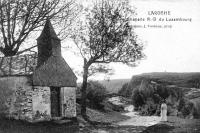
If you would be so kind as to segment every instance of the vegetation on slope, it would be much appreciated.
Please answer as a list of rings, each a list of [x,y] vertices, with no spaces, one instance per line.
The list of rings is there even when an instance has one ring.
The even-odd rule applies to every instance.
[[[199,109],[199,105],[198,100],[193,100],[195,99],[199,99],[200,93],[199,89],[200,79],[200,73],[146,73],[148,74],[143,74],[135,76],[134,75],[128,84],[124,84],[122,88],[119,92],[119,94],[132,99],[134,106],[142,112],[142,114],[149,115],[158,115],[160,112],[160,105],[162,100],[166,98],[168,106],[168,111],[169,115],[178,115],[184,117],[197,118],[200,116]]]

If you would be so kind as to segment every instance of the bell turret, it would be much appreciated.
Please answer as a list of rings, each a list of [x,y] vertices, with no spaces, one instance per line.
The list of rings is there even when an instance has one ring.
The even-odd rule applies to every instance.
[[[38,51],[38,61],[37,66],[39,66],[45,62],[50,56],[61,56],[61,45],[60,40],[57,36],[49,19],[47,19],[46,23],[43,30],[41,34],[37,39]]]

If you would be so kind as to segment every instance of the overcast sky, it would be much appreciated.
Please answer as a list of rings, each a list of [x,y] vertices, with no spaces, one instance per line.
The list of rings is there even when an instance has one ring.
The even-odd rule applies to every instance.
[[[134,24],[141,25],[172,25],[172,28],[135,28],[136,33],[146,46],[145,51],[144,51],[147,57],[146,59],[141,61],[138,67],[132,68],[119,64],[111,64],[110,67],[114,68],[115,74],[110,79],[125,78],[131,78],[133,75],[142,73],[153,72],[200,72],[200,18],[200,1],[196,0],[131,0],[131,4],[136,8],[137,18],[143,17],[142,18],[150,17],[148,15],[148,11],[170,11],[171,15],[167,16],[166,17],[171,18],[192,18],[191,22],[156,22],[146,22],[148,21],[141,22],[137,22]],[[82,60],[78,58],[69,51],[63,50],[63,55],[66,60],[70,66],[76,70],[82,69]],[[99,79],[105,78],[105,76],[100,75]],[[157,18],[161,17],[165,17],[165,16],[156,16]]]

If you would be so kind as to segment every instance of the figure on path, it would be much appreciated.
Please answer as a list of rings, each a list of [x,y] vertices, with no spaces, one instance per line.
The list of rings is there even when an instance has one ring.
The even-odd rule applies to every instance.
[[[161,121],[167,121],[167,106],[165,101],[164,99],[161,105]]]

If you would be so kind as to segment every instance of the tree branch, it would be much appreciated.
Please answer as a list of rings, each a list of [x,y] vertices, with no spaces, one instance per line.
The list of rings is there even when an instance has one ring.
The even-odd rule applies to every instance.
[[[29,51],[34,48],[38,46],[36,45],[34,46],[33,46],[27,49],[17,52],[16,56],[17,55],[19,55],[25,52]]]

